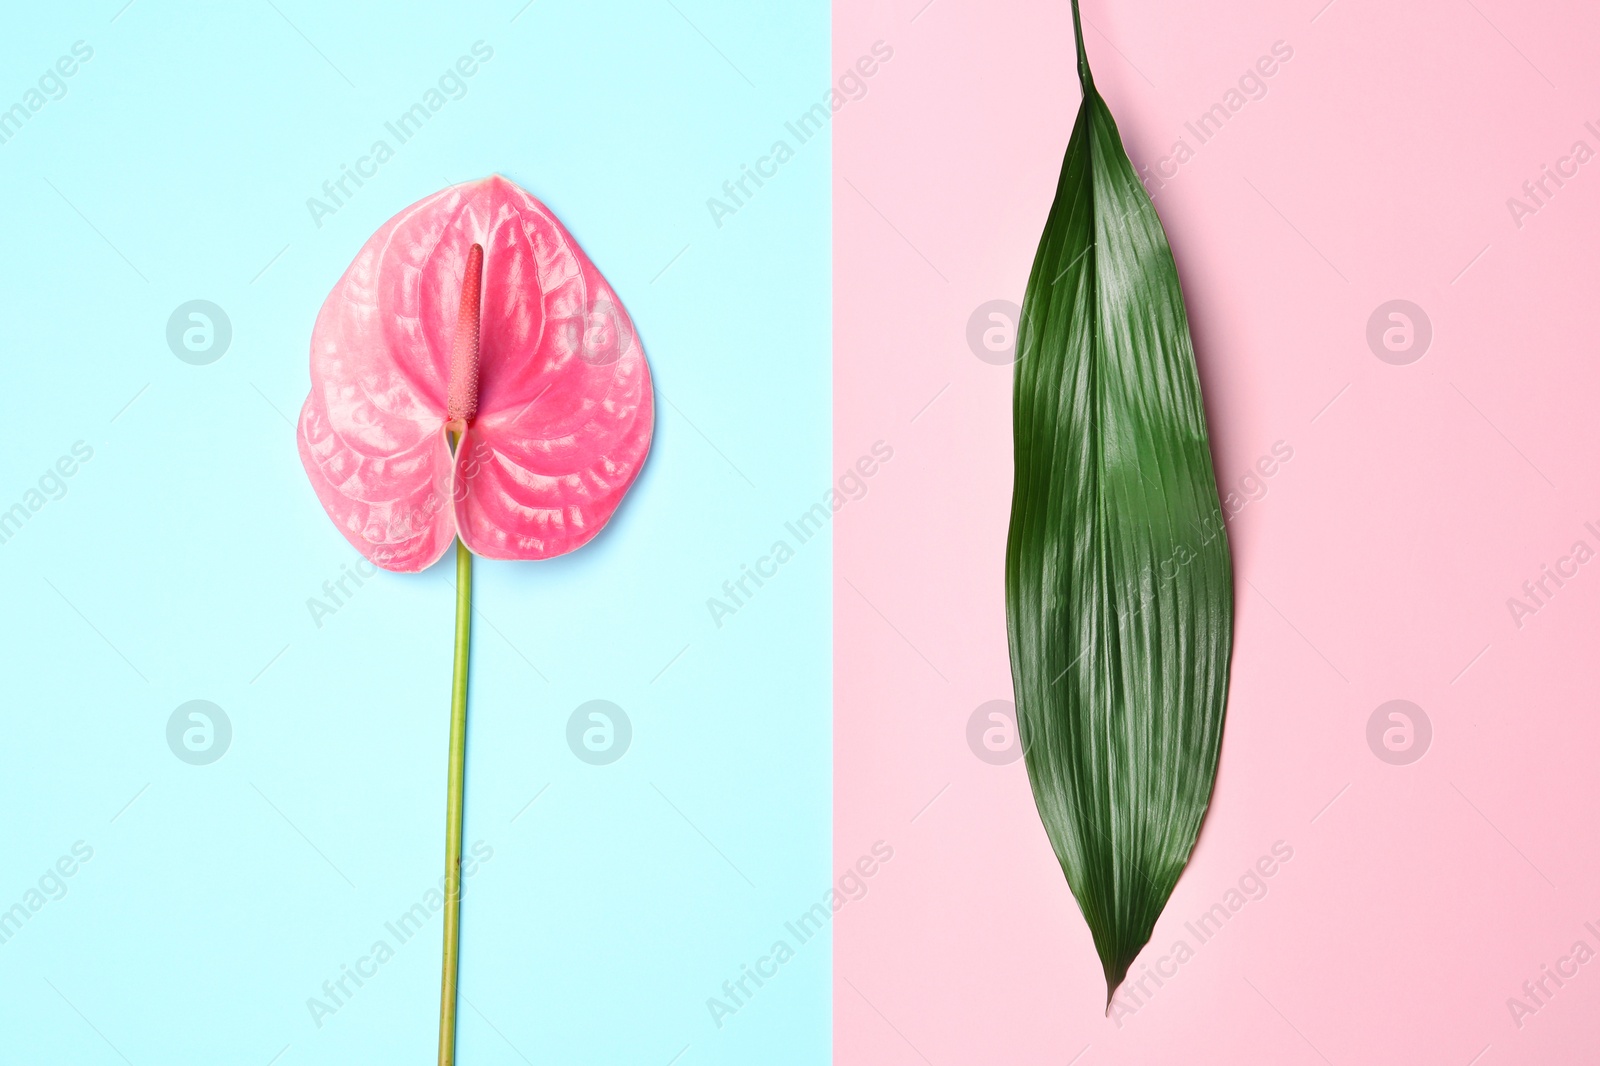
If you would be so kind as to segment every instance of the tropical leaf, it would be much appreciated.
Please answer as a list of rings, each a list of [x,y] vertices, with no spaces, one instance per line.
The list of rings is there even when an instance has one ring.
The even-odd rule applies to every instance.
[[[1124,150],[1115,122],[1092,82],[1075,0],[1072,5],[1082,100],[1024,299],[1014,390],[1015,479],[1006,567],[1008,628],[1019,728],[1036,803],[1054,852],[1093,935],[1107,981],[1107,1004],[1146,941],[1192,851],[1213,787],[1223,725],[1232,635],[1232,574],[1190,335],[1176,267],[1160,221]]]

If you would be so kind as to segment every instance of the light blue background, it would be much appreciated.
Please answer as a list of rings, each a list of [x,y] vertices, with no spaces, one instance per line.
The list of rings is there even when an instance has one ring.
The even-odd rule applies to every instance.
[[[306,602],[356,558],[320,509],[298,463],[290,424],[308,388],[307,343],[316,308],[365,238],[395,211],[448,183],[500,171],[549,203],[608,276],[638,325],[659,386],[657,434],[648,466],[610,529],[582,552],[547,564],[478,563],[466,836],[495,850],[467,885],[459,1053],[462,1063],[820,1063],[830,1056],[830,946],[814,939],[719,1032],[705,1004],[830,885],[831,547],[814,539],[742,610],[715,628],[705,603],[830,485],[830,149],[817,137],[718,229],[705,202],[828,88],[828,4],[692,0],[446,4],[108,1],[11,10],[0,45],[0,108],[11,104],[78,39],[95,55],[0,151],[6,234],[0,509],[11,506],[79,439],[95,454],[0,552],[5,735],[0,757],[0,909],[11,906],[79,839],[95,854],[0,952],[0,1056],[9,1063],[431,1063],[437,1034],[438,916],[318,1029],[305,1003],[421,896],[441,875],[452,595],[448,563],[417,576],[379,575],[317,629]],[[320,230],[304,204],[480,38],[495,56]],[[580,763],[565,743],[567,715],[589,699],[615,700],[633,719],[632,748],[609,767]],[[167,717],[189,699],[214,700],[232,719],[231,749],[211,766],[185,765],[166,746]],[[181,363],[164,339],[173,308],[198,297],[226,309],[232,347],[212,366]]]

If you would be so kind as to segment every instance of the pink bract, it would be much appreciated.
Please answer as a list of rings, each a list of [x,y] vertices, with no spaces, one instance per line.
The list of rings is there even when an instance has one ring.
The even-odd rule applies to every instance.
[[[318,497],[340,531],[367,559],[390,571],[417,572],[440,558],[457,534],[474,554],[497,559],[545,559],[576,549],[592,539],[608,521],[642,466],[653,434],[653,400],[648,365],[628,315],[607,282],[545,205],[509,180],[496,176],[442,190],[395,215],[368,240],[324,302],[311,337],[311,388],[298,424],[299,453]],[[458,325],[469,317],[462,290],[474,244],[481,246],[482,280],[475,381],[467,385],[474,403],[450,409],[452,360]],[[462,409],[470,412],[452,426],[461,434],[453,455],[447,426]]]

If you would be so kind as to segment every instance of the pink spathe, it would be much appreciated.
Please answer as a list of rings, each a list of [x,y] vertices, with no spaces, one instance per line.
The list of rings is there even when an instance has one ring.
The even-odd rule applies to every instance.
[[[472,553],[498,559],[545,559],[576,549],[591,540],[609,520],[643,464],[653,435],[653,400],[648,365],[629,315],[596,267],[547,207],[516,184],[495,176],[439,191],[395,215],[366,242],[324,303],[311,336],[311,388],[298,424],[299,453],[319,499],[339,530],[367,559],[390,571],[419,572],[441,557],[458,534]],[[479,301],[463,300],[463,278],[481,273]],[[449,429],[460,426],[460,436],[452,452]]]

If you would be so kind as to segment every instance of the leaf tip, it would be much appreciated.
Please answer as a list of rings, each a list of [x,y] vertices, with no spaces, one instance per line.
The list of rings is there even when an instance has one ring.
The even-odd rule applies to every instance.
[[[1105,1016],[1109,1017],[1115,993],[1124,980],[1133,960],[1131,956],[1126,958],[1106,956],[1102,959],[1106,981],[1106,997]]]

